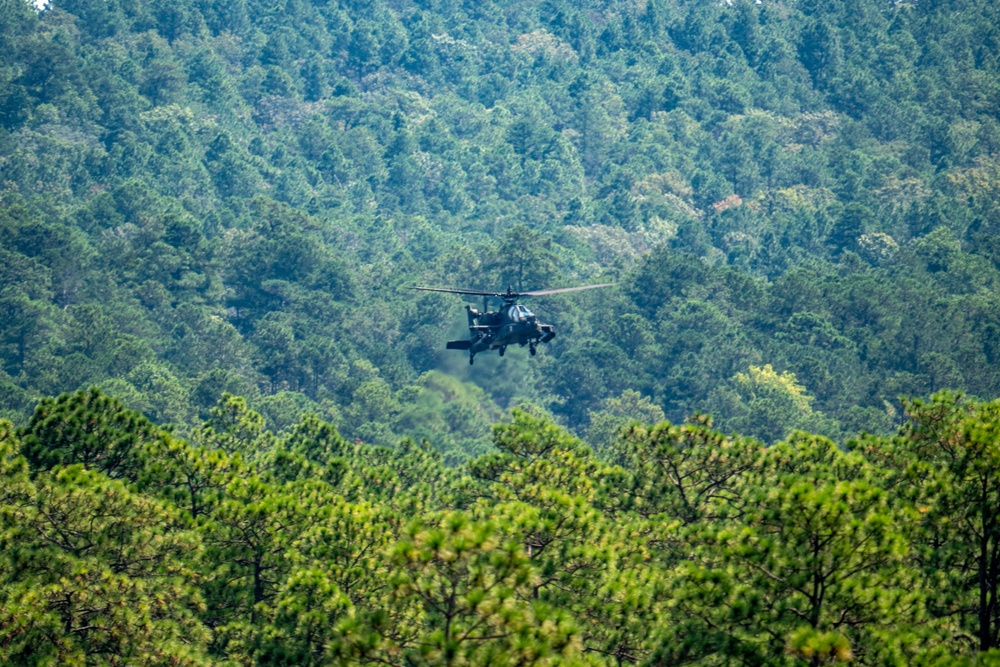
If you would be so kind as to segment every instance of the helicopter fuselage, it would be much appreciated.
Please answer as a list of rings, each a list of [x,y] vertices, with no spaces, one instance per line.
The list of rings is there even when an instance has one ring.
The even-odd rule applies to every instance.
[[[532,356],[536,353],[536,345],[540,342],[547,342],[555,336],[554,326],[539,322],[531,310],[520,304],[509,302],[500,310],[493,312],[481,312],[470,306],[466,306],[469,323],[470,337],[468,341],[450,341],[447,345],[448,349],[469,349],[471,364],[477,353],[497,349],[502,357],[509,345],[529,346]]]
[[[418,286],[410,288],[416,290],[468,295],[484,296],[484,311],[480,312],[471,306],[466,306],[469,324],[470,336],[468,340],[448,341],[446,349],[469,350],[469,363],[473,364],[476,353],[496,349],[502,357],[507,346],[515,344],[522,346],[528,345],[532,357],[536,354],[538,343],[546,343],[556,336],[553,325],[541,323],[530,309],[517,302],[521,298],[553,295],[613,286],[614,282],[592,285],[537,290],[526,292],[515,292],[510,285],[505,292]],[[488,298],[502,299],[505,305],[496,312],[489,311],[486,305]]]

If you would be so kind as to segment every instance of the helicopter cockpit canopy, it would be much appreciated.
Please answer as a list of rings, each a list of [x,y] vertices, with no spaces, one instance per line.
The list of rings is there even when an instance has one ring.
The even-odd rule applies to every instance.
[[[530,309],[525,306],[520,304],[517,304],[510,307],[508,314],[512,321],[520,322],[525,321],[529,318],[534,317],[534,313]]]

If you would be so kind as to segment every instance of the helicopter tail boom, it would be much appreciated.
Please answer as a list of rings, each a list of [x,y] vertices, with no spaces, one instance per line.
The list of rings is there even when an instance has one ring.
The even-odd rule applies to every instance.
[[[471,347],[471,340],[458,340],[456,341],[448,341],[446,345],[446,349],[450,349],[467,350]]]

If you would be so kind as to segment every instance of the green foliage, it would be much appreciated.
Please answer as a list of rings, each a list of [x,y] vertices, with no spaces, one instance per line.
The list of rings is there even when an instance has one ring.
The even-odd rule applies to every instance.
[[[492,664],[993,665],[1000,642],[998,404],[937,391],[948,388],[987,398],[1000,394],[1000,160],[1000,14],[995,3],[767,2],[512,3],[88,2],[57,0],[42,10],[17,0],[0,7],[0,564],[0,662],[13,664],[470,665]],[[560,333],[537,357],[485,358],[473,368],[441,346],[463,328],[457,298],[402,289],[417,284],[526,289],[607,281],[618,289],[535,300],[532,307]],[[864,431],[843,450],[832,442]]]
[[[117,399],[104,395],[96,388],[63,395],[56,399],[45,399],[39,404],[23,434],[25,456],[35,469],[46,470],[61,465],[81,464],[86,468],[99,471],[113,478],[134,475],[141,449],[145,443],[155,438],[155,426],[138,413],[127,409]]]
[[[391,552],[393,568],[389,581],[393,589],[393,607],[376,628],[375,646],[357,647],[362,663],[385,661],[378,654],[399,655],[406,663],[455,665],[478,664],[560,664],[563,653],[572,647],[575,633],[569,620],[521,600],[519,594],[530,587],[532,571],[518,544],[497,539],[495,527],[488,522],[471,523],[460,513],[450,513],[428,526],[418,522],[408,527]]]
[[[794,429],[813,430],[822,420],[822,415],[817,415],[812,408],[814,397],[810,396],[792,373],[784,372],[779,374],[768,364],[762,367],[750,366],[747,373],[737,373],[728,386],[721,387],[709,397],[707,406],[710,411],[718,410],[719,417],[734,430],[758,437],[767,442],[774,442],[784,438]]]
[[[618,433],[630,423],[637,422],[647,424],[655,424],[666,420],[662,409],[647,398],[632,390],[627,390],[619,397],[606,400],[603,405],[602,410],[590,413],[589,418],[590,424],[586,434],[586,440],[597,453],[602,454],[607,458],[613,458],[616,463],[621,462],[613,450],[618,440]]]
[[[934,395],[930,402],[915,401],[907,406],[912,422],[907,434],[912,443],[904,454],[916,466],[936,467],[935,474],[927,478],[922,486],[926,494],[921,499],[921,528],[917,542],[922,551],[922,558],[941,579],[949,594],[940,600],[945,609],[957,611],[963,627],[976,637],[979,649],[985,651],[997,646],[1000,639],[1000,613],[997,608],[1000,592],[998,548],[1000,532],[995,510],[1000,502],[1000,451],[994,431],[1000,403],[976,403],[950,392]]]
[[[720,653],[745,662],[773,664],[787,654],[817,665],[852,659],[873,664],[905,658],[911,629],[925,623],[924,600],[934,592],[922,588],[918,574],[908,564],[908,544],[903,529],[907,518],[891,508],[885,492],[865,479],[864,467],[851,478],[842,477],[842,455],[821,439],[803,439],[764,452],[754,470],[737,483],[742,497],[733,512],[720,521],[696,523],[684,538],[694,550],[691,559],[677,568],[677,602],[687,620],[677,631],[677,654]],[[933,638],[935,623],[927,623],[925,641],[941,641],[941,636]],[[683,633],[695,633],[701,641],[682,640]],[[780,469],[772,470],[770,459],[776,458]]]
[[[679,427],[665,421],[649,429],[638,424],[623,433],[622,442],[628,467],[632,471],[633,485],[629,491],[635,511],[644,516],[665,516],[691,524],[741,504],[742,479],[758,466],[761,447],[759,443],[739,436],[730,438],[712,430],[710,420],[697,418]]]
[[[768,448],[750,438],[720,434],[703,415],[683,425],[630,423],[610,447],[611,467],[539,410],[519,409],[492,429],[493,448],[456,470],[428,445],[405,440],[396,450],[345,441],[332,426],[308,415],[252,458],[190,443],[140,420],[108,421],[121,407],[98,394],[86,393],[41,405],[104,406],[89,417],[122,442],[141,434],[128,466],[108,468],[22,457],[20,439],[8,422],[0,423],[0,654],[10,663],[321,665],[636,664],[989,664],[995,650],[994,476],[997,406],[946,393],[907,405],[910,419],[893,439],[866,435],[847,453],[823,437],[801,432]],[[258,441],[260,421],[238,397],[228,396],[199,434],[211,442]],[[647,405],[626,395],[620,405]]]
[[[484,390],[477,402],[502,408],[530,399],[607,446],[616,427],[607,406],[628,391],[640,392],[674,422],[709,408],[721,427],[775,441],[801,427],[836,438],[863,430],[889,435],[899,423],[897,398],[951,387],[987,397],[998,392],[996,195],[997,87],[996,9],[984,0],[951,11],[947,6],[817,3],[779,9],[740,2],[710,8],[692,3],[518,5],[507,13],[457,5],[293,5],[280,10],[252,0],[221,8],[209,3],[129,8],[64,1],[43,12],[16,1],[5,11],[0,78],[0,247],[0,413],[22,421],[39,397],[96,386],[158,423],[196,430],[223,393],[242,395],[277,434],[311,412],[336,423],[349,438],[385,445],[438,432],[437,448],[453,463],[482,451],[484,416],[467,405],[440,420],[408,406],[430,371],[446,372]],[[561,333],[527,371],[508,357],[497,372],[460,370],[456,356],[440,349],[458,322],[454,296],[418,300],[398,287],[422,283],[525,288],[617,279],[622,291],[538,300],[536,309]],[[811,414],[741,374],[768,364],[809,390]],[[437,387],[414,402],[429,410],[436,400]]]
[[[218,404],[210,410],[211,417],[193,435],[193,440],[209,449],[219,449],[231,456],[238,454],[245,458],[252,459],[269,450],[273,445],[274,438],[270,432],[264,430],[264,421],[260,414],[248,409],[245,399],[225,393],[219,400]]]
[[[188,665],[205,664],[208,631],[198,617],[204,607],[195,572],[201,556],[200,535],[183,529],[178,511],[147,496],[131,493],[120,483],[76,465],[41,475],[19,503],[3,505],[5,545],[0,573],[0,595],[3,618],[0,650],[6,662],[26,664],[66,664],[92,662],[97,664]]]

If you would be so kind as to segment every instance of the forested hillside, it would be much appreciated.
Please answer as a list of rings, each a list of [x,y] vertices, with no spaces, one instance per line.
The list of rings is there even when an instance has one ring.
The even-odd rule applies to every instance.
[[[953,387],[986,398],[1000,395],[1000,237],[999,6],[988,0],[907,3],[876,0],[567,2],[159,0],[56,0],[41,10],[10,0],[0,6],[0,400],[4,415],[22,424],[41,397],[94,385],[182,434],[196,427],[224,392],[245,397],[277,433],[312,412],[366,443],[393,445],[401,435],[424,437],[453,461],[489,447],[488,426],[508,407],[530,401],[600,448],[630,419],[679,421],[696,412],[712,413],[720,427],[774,441],[801,427],[840,439],[860,431],[889,434],[903,421],[899,399]],[[539,299],[532,305],[560,334],[535,360],[517,352],[470,367],[442,344],[465,326],[460,298],[403,290],[413,284],[530,289],[595,281],[618,281],[615,290]]]
[[[829,440],[801,432],[774,446],[713,431],[708,420],[630,427],[601,458],[549,419],[519,409],[492,431],[494,450],[459,468],[445,466],[434,449],[406,440],[394,449],[348,442],[333,426],[308,416],[280,439],[261,429],[261,418],[237,398],[217,407],[185,442],[93,389],[43,401],[22,430],[0,421],[0,662],[6,665],[252,666],[529,667],[881,665],[915,667],[994,666],[999,664],[1000,521],[1000,402],[979,403],[946,393],[907,405],[909,420],[892,439],[866,435],[845,452]]]
[[[858,665],[996,667],[1000,662],[1000,3],[987,0],[892,2],[885,0],[510,0],[54,0],[46,6],[0,0],[0,663],[15,665],[507,667]],[[460,297],[407,290],[414,285],[526,290],[613,281],[615,288],[534,299],[530,306],[560,334],[535,357],[517,349],[470,364],[443,346],[466,326]]]

